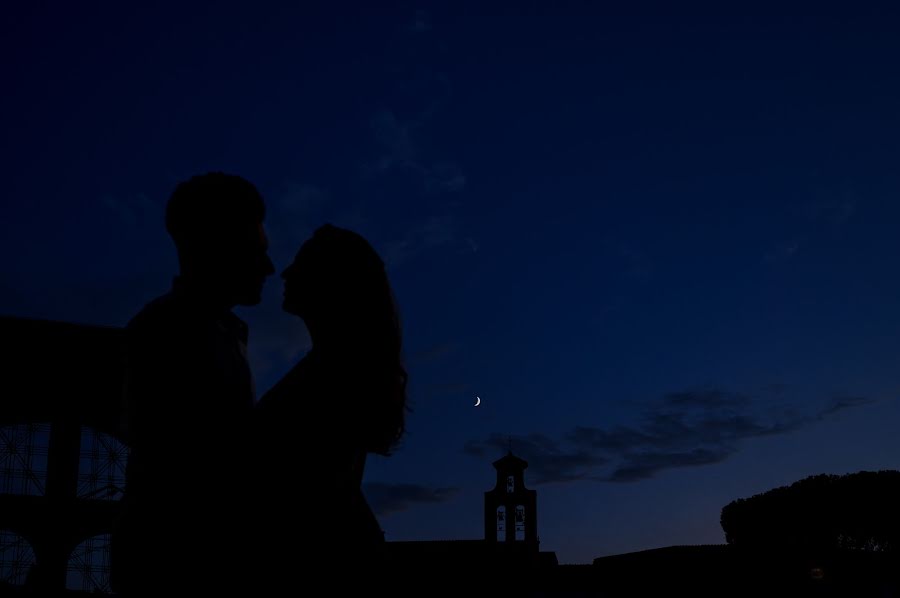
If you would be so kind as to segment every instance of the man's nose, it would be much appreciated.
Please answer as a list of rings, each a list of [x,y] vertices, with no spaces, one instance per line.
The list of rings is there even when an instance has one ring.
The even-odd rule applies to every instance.
[[[267,253],[265,259],[265,270],[266,276],[268,276],[275,273],[275,268],[273,263],[271,259]]]

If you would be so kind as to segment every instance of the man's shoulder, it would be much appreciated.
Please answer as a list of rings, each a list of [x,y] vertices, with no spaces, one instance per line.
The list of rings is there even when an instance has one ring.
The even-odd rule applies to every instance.
[[[140,359],[151,360],[162,359],[167,361],[189,359],[198,359],[206,353],[210,335],[205,328],[203,322],[198,321],[196,315],[171,293],[167,293],[150,301],[130,320],[126,327],[126,338],[129,353],[134,356],[143,355]]]
[[[189,350],[199,345],[206,346],[217,341],[221,335],[217,328],[219,320],[208,311],[178,293],[169,292],[154,299],[145,305],[130,321],[126,327],[127,333],[132,343],[143,344],[165,343],[175,350],[180,349]],[[232,315],[234,319],[240,321],[237,317]]]
[[[150,332],[176,326],[183,322],[186,316],[183,308],[171,293],[167,293],[148,302],[128,323],[127,329],[132,332]]]
[[[126,327],[126,333],[132,344],[141,345],[162,343],[168,346],[170,350],[186,349],[209,336],[205,320],[201,317],[176,295],[170,292],[151,300],[130,320]]]

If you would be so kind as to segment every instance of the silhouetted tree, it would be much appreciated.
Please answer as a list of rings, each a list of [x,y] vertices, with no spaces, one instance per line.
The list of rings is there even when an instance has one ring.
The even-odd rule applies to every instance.
[[[865,471],[841,476],[821,474],[803,479],[789,486],[776,488],[748,499],[737,499],[722,508],[721,522],[728,544],[750,548],[814,550],[844,549],[870,551],[900,551],[900,471],[886,470],[875,472]]]

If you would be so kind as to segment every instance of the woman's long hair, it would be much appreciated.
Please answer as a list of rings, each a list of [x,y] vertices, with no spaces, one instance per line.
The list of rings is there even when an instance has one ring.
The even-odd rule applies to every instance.
[[[314,231],[314,236],[303,245],[297,259],[302,261],[304,292],[305,299],[299,313],[310,327],[319,325],[327,340],[329,354],[339,358],[340,375],[348,393],[352,433],[357,434],[366,451],[387,455],[403,434],[405,427],[407,373],[402,362],[402,334],[396,305],[383,262],[371,245],[357,233],[327,224]]]

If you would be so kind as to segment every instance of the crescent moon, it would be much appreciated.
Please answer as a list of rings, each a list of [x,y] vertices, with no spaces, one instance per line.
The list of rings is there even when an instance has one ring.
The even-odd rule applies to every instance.
[[[480,397],[476,396],[476,402],[474,406],[476,406],[476,407],[480,405],[481,401]]]

